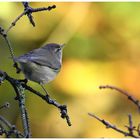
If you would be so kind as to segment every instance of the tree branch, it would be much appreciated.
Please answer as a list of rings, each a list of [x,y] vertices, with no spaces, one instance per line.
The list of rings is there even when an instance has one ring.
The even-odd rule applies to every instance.
[[[24,133],[24,137],[30,137],[30,133],[29,126],[28,117],[26,111],[25,104],[25,100],[24,89],[19,81],[15,79],[10,77],[11,76],[8,76],[6,72],[0,71],[0,77],[4,77],[1,79],[6,80],[13,86],[13,87],[16,93],[16,98],[14,99],[18,100],[19,104],[19,107],[21,112],[21,116],[23,127]]]
[[[23,138],[24,136],[21,132],[16,129],[15,125],[10,124],[10,122],[5,119],[5,118],[0,115],[0,119],[1,123],[2,123],[7,127],[8,127],[9,130],[6,130],[0,123],[0,135],[5,134],[7,138],[13,135],[13,134],[18,138]]]
[[[140,113],[140,101],[135,98],[128,93],[128,92],[114,86],[108,85],[104,85],[106,86],[101,86],[98,88],[103,89],[108,88],[114,90],[115,90],[128,97],[128,99],[136,105]]]
[[[56,100],[51,99],[49,95],[48,94],[44,96],[45,95],[43,95],[39,92],[35,90],[29,86],[24,83],[22,83],[22,86],[27,90],[28,90],[36,95],[40,97],[44,100],[49,104],[53,105],[59,109],[61,114],[61,117],[64,119],[66,119],[68,125],[71,126],[70,118],[69,117],[67,113],[67,106],[66,105],[62,105],[55,101]]]
[[[18,66],[17,62],[16,64],[14,57],[15,58],[12,46],[11,45],[9,40],[8,39],[7,34],[4,29],[0,26],[0,34],[4,39],[9,49],[10,53],[12,59],[14,64],[12,65],[16,68],[16,72],[19,73],[21,70]]]
[[[6,72],[0,71],[0,75],[1,79],[6,80],[12,85],[14,89],[17,94],[17,95],[16,99],[18,100],[20,104],[19,105],[21,106],[23,103],[23,108],[24,106],[23,100],[20,99],[24,98],[22,94],[21,96],[20,93],[21,93],[25,90],[27,90],[42,98],[44,100],[49,104],[53,105],[59,109],[61,114],[61,117],[64,119],[66,119],[68,125],[71,126],[70,118],[69,117],[67,113],[67,107],[66,105],[62,105],[56,102],[55,100],[51,99],[49,95],[43,96],[45,95],[43,95],[39,92],[35,90],[31,87],[29,86],[24,82],[21,81],[23,80],[18,80],[13,78],[9,76]],[[21,91],[18,90],[21,89]]]
[[[129,131],[130,132],[126,132],[118,128],[114,125],[113,125],[105,120],[98,117],[94,114],[88,113],[88,115],[96,119],[106,126],[106,128],[111,128],[116,131],[124,135],[125,136],[129,136],[135,138],[140,138],[139,136],[135,136],[134,134]]]
[[[11,24],[6,31],[6,35],[11,29],[12,28],[13,28],[19,20],[19,19],[25,15],[27,15],[29,20],[31,24],[35,27],[35,23],[33,19],[32,13],[36,12],[45,11],[49,11],[56,8],[56,5],[49,6],[47,7],[37,8],[33,8],[29,6],[28,2],[23,2],[24,10]]]

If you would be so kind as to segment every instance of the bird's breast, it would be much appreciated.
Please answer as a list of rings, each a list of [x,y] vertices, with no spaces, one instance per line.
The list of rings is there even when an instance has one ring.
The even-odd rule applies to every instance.
[[[60,70],[61,69],[57,69],[57,70],[46,66],[42,66],[38,65],[37,64],[32,62],[27,62],[29,63],[19,63],[21,64],[21,68],[23,72],[24,73],[26,78],[32,81],[33,81],[44,84],[49,82],[53,80],[56,76]]]

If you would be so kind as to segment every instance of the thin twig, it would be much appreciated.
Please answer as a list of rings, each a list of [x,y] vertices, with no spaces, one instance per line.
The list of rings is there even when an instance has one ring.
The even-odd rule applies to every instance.
[[[60,109],[61,117],[64,119],[66,119],[68,125],[71,126],[70,118],[69,117],[67,113],[67,106],[66,105],[62,105],[57,102],[54,100],[50,98],[49,94],[45,95],[46,96],[43,95],[39,92],[35,90],[31,87],[27,85],[24,83],[22,83],[22,86],[27,90],[28,90],[36,95],[40,97],[44,100],[49,104],[53,105]]]
[[[25,11],[21,13],[11,24],[6,31],[6,34],[10,31],[12,27],[14,27],[19,19],[23,16],[24,16],[26,11]]]
[[[7,121],[4,117],[0,115],[0,121],[2,121],[7,127],[11,129],[12,127],[12,126],[9,121]]]
[[[57,5],[53,5],[51,6],[46,7],[36,8],[31,10],[32,14],[34,12],[36,12],[47,11],[45,10],[49,11],[57,7],[55,6]]]
[[[130,134],[133,135],[133,131],[135,130],[135,126],[133,126],[133,123],[131,114],[129,114],[128,117],[129,126],[126,126]]]
[[[106,86],[102,86],[98,87],[101,89],[108,88],[114,90],[115,90],[128,97],[128,99],[134,103],[138,108],[139,112],[140,110],[140,101],[135,98],[132,96],[126,91],[121,89],[114,86],[108,85],[104,85]]]
[[[30,22],[34,27],[35,25],[35,21],[34,23],[33,16],[31,14],[35,12],[45,11],[49,11],[57,7],[54,5],[46,7],[38,8],[33,8],[29,6],[28,2],[23,2],[24,10],[11,24],[6,31],[6,34],[14,27],[19,20],[19,19],[25,15],[27,15]]]
[[[34,27],[35,27],[35,23],[33,19],[33,17],[30,11],[33,9],[29,6],[28,2],[23,2],[24,10],[25,11],[27,11],[26,14],[27,15],[30,22],[33,26]]]
[[[6,35],[5,31],[1,26],[0,29],[0,33],[5,40],[8,46],[10,53],[10,54],[12,58],[13,62],[15,62],[14,57],[14,53],[9,40],[8,41],[7,34]]]
[[[8,127],[9,130],[3,129],[5,128],[1,125],[3,124],[0,124],[1,128],[1,136],[4,132],[6,135],[6,137],[10,137],[12,134],[15,134],[17,138],[23,138],[24,137],[22,133],[16,129],[15,125],[13,125],[7,120],[2,116],[0,114],[0,119],[1,123],[2,123],[7,127]]]
[[[139,136],[135,136],[133,133],[129,133],[122,130],[118,128],[114,125],[113,125],[105,120],[98,117],[94,114],[88,113],[88,115],[96,119],[102,123],[107,127],[105,128],[111,128],[116,131],[123,134],[125,136],[129,136],[135,138],[140,138]]]
[[[18,65],[15,61],[15,59],[14,52],[9,40],[8,39],[7,34],[4,29],[0,26],[0,36],[1,34],[4,39],[9,49],[10,53],[12,59],[14,64],[13,65],[16,69],[17,73],[19,73],[21,71],[19,67],[18,66]]]

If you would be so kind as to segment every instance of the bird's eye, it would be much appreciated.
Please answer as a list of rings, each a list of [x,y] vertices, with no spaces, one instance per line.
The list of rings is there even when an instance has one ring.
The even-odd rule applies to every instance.
[[[54,48],[56,49],[53,51],[58,52],[62,49],[60,48]]]

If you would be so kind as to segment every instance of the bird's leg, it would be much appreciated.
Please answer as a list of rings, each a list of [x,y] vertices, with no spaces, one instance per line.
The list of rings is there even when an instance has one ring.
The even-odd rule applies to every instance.
[[[50,96],[49,95],[44,86],[41,82],[40,84],[41,86],[44,91],[45,91],[46,95],[46,96]]]

